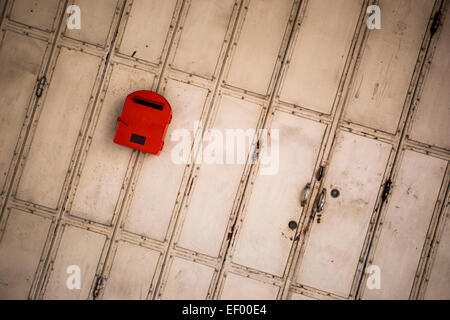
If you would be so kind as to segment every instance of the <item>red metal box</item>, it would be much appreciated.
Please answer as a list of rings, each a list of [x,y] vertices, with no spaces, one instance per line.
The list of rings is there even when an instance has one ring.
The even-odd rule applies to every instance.
[[[114,141],[114,143],[125,146],[148,153],[159,155],[164,145],[164,140],[167,130],[172,118],[172,113],[171,106],[165,98],[155,92],[147,91],[138,91],[129,95],[126,99],[124,107],[121,115],[118,119],[118,125]]]

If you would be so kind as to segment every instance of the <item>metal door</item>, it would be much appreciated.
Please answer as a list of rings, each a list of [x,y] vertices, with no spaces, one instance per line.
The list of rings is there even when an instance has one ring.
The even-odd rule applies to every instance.
[[[36,1],[8,0],[1,24],[0,68],[1,111],[0,128],[0,298],[9,299],[312,299],[449,298],[448,215],[449,154],[448,136],[448,90],[449,2],[441,0],[379,0],[382,15],[382,30],[366,29],[368,0],[229,0],[225,1],[181,0]],[[140,89],[153,90],[165,95],[174,109],[164,151],[158,158],[115,145],[111,142],[126,94]],[[208,149],[212,139],[223,137],[224,153],[228,152],[226,129],[234,129],[246,133],[241,159],[210,161],[197,151]],[[80,30],[66,28],[67,5],[79,5],[83,24]],[[371,265],[381,269],[381,289],[365,285],[372,278],[366,271]],[[81,288],[72,290],[66,282],[74,265],[81,271]],[[263,150],[278,154],[268,175]],[[186,162],[172,160],[181,147],[186,153]],[[179,144],[180,132],[191,140],[184,150]]]

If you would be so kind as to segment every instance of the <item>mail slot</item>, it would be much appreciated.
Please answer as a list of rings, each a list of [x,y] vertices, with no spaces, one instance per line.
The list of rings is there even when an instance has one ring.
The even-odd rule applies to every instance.
[[[167,130],[172,118],[172,111],[170,105],[166,99],[157,93],[149,91],[138,91],[129,95],[126,99],[124,107],[121,115],[118,119],[118,125],[114,141],[114,143],[125,146],[148,153],[159,155],[164,145],[164,140]]]

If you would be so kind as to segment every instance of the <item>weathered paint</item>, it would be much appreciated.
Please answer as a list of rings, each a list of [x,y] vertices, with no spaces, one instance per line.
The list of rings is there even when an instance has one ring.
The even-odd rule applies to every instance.
[[[81,29],[66,29],[64,34],[68,37],[96,45],[104,46],[111,27],[118,0],[103,0],[99,1],[81,0],[69,1],[69,5],[76,5],[80,7]],[[68,13],[66,17],[70,17]]]
[[[397,179],[394,183],[391,197],[383,224],[380,237],[372,264],[381,268],[381,288],[372,290],[365,289],[363,299],[408,299],[409,297],[428,229],[429,224],[442,182],[447,162],[443,160],[410,151],[407,151],[404,156]]]
[[[30,100],[34,94],[33,89],[37,80],[39,72],[46,46],[45,42],[18,34],[13,32],[6,32],[0,48],[0,90],[2,93],[0,96],[0,103],[2,110],[0,117],[0,190],[2,190],[5,182],[9,166],[13,156],[14,150],[27,110]]]
[[[345,118],[350,121],[387,132],[392,133],[396,132],[405,100],[414,70],[416,61],[431,13],[433,6],[433,1],[425,0],[401,0],[397,1],[381,0],[379,5],[382,13],[382,29],[371,31],[353,87],[350,93],[350,99]]]
[[[363,2],[362,0],[309,0],[307,6],[304,18],[301,25],[296,45],[290,61],[286,78],[280,96],[281,100],[320,112],[329,114],[331,111],[350,46]]]
[[[300,118],[280,112],[276,113],[271,128],[279,130],[280,139],[279,173],[274,175],[259,175],[256,179],[251,198],[247,207],[246,215],[233,257],[233,262],[267,272],[276,275],[283,275],[287,259],[295,232],[289,229],[288,224],[291,220],[298,221],[302,210],[300,206],[300,195],[305,186],[311,179],[326,126],[315,122]]]
[[[292,294],[290,299],[293,300],[300,300],[305,301],[318,300],[301,294],[293,293],[295,294]]]
[[[106,238],[105,236],[78,228],[70,226],[66,226],[60,246],[49,278],[44,297],[46,299],[58,300],[63,299],[87,299],[93,282],[97,266]],[[81,288],[72,290],[68,289],[67,284],[67,279],[71,276],[67,272],[67,268],[73,265],[79,267],[81,272]]]
[[[450,11],[448,11],[442,31],[432,63],[430,72],[425,83],[424,88],[417,111],[413,121],[413,126],[410,134],[410,138],[421,142],[447,149],[450,149],[450,80],[447,73],[450,69],[450,34]]]
[[[215,69],[217,65],[221,49],[224,42],[225,36],[234,6],[235,0],[216,1],[204,0],[194,0],[191,4],[186,20],[183,26],[181,37],[173,62],[173,66],[186,72],[195,74],[209,78],[213,76]],[[201,59],[197,58],[201,55]]]
[[[112,143],[117,124],[117,117],[121,114],[126,96],[132,92],[140,90],[148,90],[152,88],[154,79],[153,75],[139,70],[117,65],[113,71],[92,141],[87,159],[81,176],[73,206],[72,214],[106,224],[110,224],[132,150]],[[109,161],[104,161],[105,157]]]
[[[68,170],[76,141],[78,137],[82,121],[90,99],[101,59],[94,56],[63,48],[60,53],[39,121],[27,159],[16,196],[21,199],[52,208],[55,208]],[[78,88],[75,90],[67,91],[67,88]]]
[[[327,199],[320,223],[315,219],[297,275],[297,282],[309,286],[346,297],[349,295],[354,275],[375,203],[391,149],[389,145],[349,133],[340,132],[337,138],[336,144],[329,168],[324,181],[324,186],[327,190]],[[330,196],[330,191],[335,188],[340,191],[340,195],[337,199]]]
[[[186,165],[172,163],[172,150],[180,141],[171,141],[172,133],[178,129],[186,129],[193,135],[195,121],[200,119],[207,94],[207,90],[170,80],[165,88],[164,94],[172,106],[173,120],[168,130],[164,148],[159,156],[146,155],[143,164],[125,226],[126,230],[158,240],[164,241],[180,185]],[[160,189],[161,184],[165,186],[164,190]]]
[[[428,283],[425,295],[425,299],[440,300],[450,300],[450,222],[448,216],[445,222],[445,227],[441,239],[440,239],[436,258],[434,262],[431,274]],[[448,215],[448,209],[447,212]]]
[[[198,173],[199,177],[193,192],[180,238],[178,242],[179,246],[209,255],[213,257],[218,256],[237,190],[242,174],[244,164],[210,164],[204,163]],[[225,150],[226,133],[226,129],[240,129],[244,131],[255,129],[261,110],[261,106],[231,97],[224,96],[219,107],[217,118],[214,125],[214,129],[220,130],[223,136]],[[246,158],[250,149],[250,145],[254,137],[246,140]],[[204,151],[208,147],[208,142],[204,143]],[[204,241],[205,237],[209,241]]]
[[[171,264],[170,270],[168,275],[168,279],[161,298],[163,299],[180,300],[204,300],[206,297],[210,283],[214,270],[209,267],[193,262],[178,258],[174,258]]]
[[[148,294],[160,254],[157,252],[124,242],[120,242],[117,251],[111,273],[106,284],[105,292],[102,299],[111,299],[118,300],[130,299],[134,300],[139,299],[146,299]]]
[[[163,1],[157,0],[134,0],[128,19],[122,41],[119,50],[123,54],[156,63],[160,62],[163,49],[171,23],[172,16],[177,0],[167,0]]]
[[[64,208],[50,209],[14,198],[14,193],[4,193],[1,198],[1,205],[7,204],[30,210],[30,217],[61,216],[81,229],[66,226],[47,235],[48,245],[53,244],[48,262],[45,253],[41,263],[27,260],[27,268],[20,271],[43,280],[50,276],[50,282],[34,282],[30,291],[30,282],[5,281],[17,285],[17,296],[86,299],[94,281],[94,272],[103,272],[106,282],[105,294],[98,298],[142,298],[148,292],[152,298],[254,297],[273,298],[305,298],[292,292],[299,293],[319,299],[346,297],[353,275],[357,284],[360,270],[355,270],[364,235],[367,230],[367,217],[372,213],[374,199],[380,190],[380,176],[363,170],[365,166],[353,152],[369,160],[370,169],[379,173],[386,159],[377,160],[389,153],[383,143],[378,155],[376,138],[395,144],[399,138],[367,128],[359,124],[395,133],[431,10],[432,1],[411,0],[411,11],[389,9],[408,2],[381,1],[382,30],[369,31],[369,40],[365,45],[365,15],[363,11],[354,35],[358,1],[238,1],[230,15],[232,2],[210,3],[211,12],[200,12],[200,1],[118,1],[118,11],[113,10],[112,1],[100,3],[74,2],[90,6],[83,22],[93,26],[92,34],[87,34],[88,30],[65,31],[64,1],[15,1],[10,21],[7,16],[2,26],[6,31],[0,53],[9,59],[0,61],[6,73],[0,85],[16,88],[6,92],[12,94],[2,108],[13,104],[13,112],[2,112],[2,129],[6,130],[6,156],[1,149],[4,172],[10,172],[5,190],[13,190],[19,183],[21,164],[30,165],[34,163],[25,153],[23,158],[11,156],[16,145],[19,151],[22,145],[34,147],[48,110],[45,93],[38,103],[27,110],[45,47],[52,48],[51,39],[58,41],[52,53],[48,74],[51,75],[61,47],[72,47],[106,58],[115,65],[105,64],[106,73],[96,78],[102,89],[104,85],[107,91],[91,98],[96,101],[92,118],[86,117],[70,168],[77,170],[73,180],[67,178],[60,199],[68,200]],[[160,88],[181,111],[173,121],[191,130],[193,119],[214,119],[221,100],[216,96],[220,91],[248,102],[275,107],[281,93],[282,109],[295,115],[282,114],[287,118],[292,118],[294,129],[285,134],[306,130],[309,135],[286,138],[296,161],[289,161],[290,170],[298,176],[282,176],[285,181],[251,175],[249,185],[244,188],[249,172],[253,173],[247,166],[237,194],[220,195],[223,200],[213,198],[195,200],[203,191],[218,185],[215,178],[201,180],[206,166],[200,169],[174,165],[161,155],[158,159],[138,155],[137,168],[133,168],[137,154],[111,144],[124,97],[134,89],[155,89],[152,77],[158,75],[162,82]],[[291,236],[294,232],[286,227],[291,218],[301,222],[303,209],[298,206],[298,197],[312,171],[303,170],[305,153],[327,162],[336,127],[338,131],[344,126],[347,130],[356,128],[358,139],[371,142],[359,151],[346,151],[349,156],[344,160],[336,155],[328,160],[331,171],[326,171],[326,185],[334,182],[329,178],[345,184],[353,198],[349,202],[360,199],[354,194],[363,192],[362,210],[358,204],[347,204],[353,210],[340,211],[331,203],[347,196],[346,191],[341,189],[341,198],[329,198],[320,225],[314,223],[306,248],[301,243],[291,250]],[[440,128],[440,120],[444,123],[447,110],[444,79],[435,79],[442,74],[434,69],[445,64],[446,25],[436,52],[434,65],[425,80],[425,89],[422,98],[426,103],[418,104],[410,138],[419,141],[410,142],[406,139],[408,145],[431,155],[449,160],[448,149],[439,150],[428,146],[430,144],[446,149],[447,129]],[[444,231],[435,260],[423,257],[419,265],[435,266],[426,272],[432,272],[426,297],[448,298],[448,231]],[[233,206],[233,218],[238,214],[236,227],[229,242],[223,242],[220,249],[227,254],[218,259],[200,254],[208,251],[213,256],[225,234],[220,234],[229,212],[222,216],[224,221],[205,214],[218,208],[226,207],[233,198],[244,199]],[[372,77],[356,104],[351,91],[347,119],[358,123],[342,123],[339,118],[354,64],[362,62],[355,83],[350,86],[356,90],[362,75]],[[68,261],[83,264],[82,274],[86,276],[81,293],[67,292],[65,270]],[[393,81],[389,82],[395,95],[376,105],[371,99],[379,72]],[[328,250],[313,243],[335,246],[329,256],[344,266],[340,275],[329,264],[315,265],[311,256],[325,257]],[[287,269],[291,276],[300,254],[300,265],[307,263],[304,280],[312,285],[301,289],[302,281],[280,275]],[[26,72],[26,79],[15,83],[8,72],[25,61],[35,61]],[[33,124],[28,138],[25,129],[17,140],[26,113],[32,116],[35,105],[37,122]],[[0,222],[3,241],[18,228],[8,223],[7,209]],[[349,163],[358,167],[348,174],[356,178],[345,180],[338,174],[339,168]],[[62,21],[60,30],[73,39],[33,29],[55,30],[56,21]],[[325,123],[332,123],[320,150],[311,146],[322,139]],[[310,44],[316,31],[327,42],[313,42],[321,48],[317,53]],[[389,69],[377,64],[393,55],[393,64]],[[201,238],[204,224],[218,232]],[[344,20],[327,10],[334,8],[336,11],[346,8]],[[322,65],[331,70],[313,83]],[[412,85],[423,88],[418,69]],[[229,262],[241,254],[242,264],[253,269]],[[352,60],[345,61],[350,47],[355,49]],[[95,17],[96,8],[105,8],[104,16]],[[55,160],[55,171],[68,166]],[[52,192],[43,196],[45,201],[57,198]],[[186,192],[186,208],[174,199],[181,200]],[[22,96],[16,98],[17,87],[23,85]],[[330,17],[319,25],[317,15]],[[285,75],[284,88],[275,81]],[[278,187],[267,196],[263,188]],[[185,249],[177,242],[181,233],[183,245],[195,251]],[[330,285],[326,291],[319,290],[328,287],[318,280],[325,279]],[[300,6],[300,16],[297,18],[292,13]],[[110,254],[106,260],[106,248],[112,243]],[[41,43],[34,36],[43,40],[40,45],[25,45],[24,43]],[[355,59],[361,47],[362,61]],[[120,22],[117,38],[112,34]],[[63,147],[64,152],[75,149],[68,145]],[[331,109],[338,85],[338,98]],[[234,182],[227,185],[227,192],[234,188]],[[294,107],[292,103],[303,105],[310,109]],[[123,244],[120,239],[126,239],[134,244]],[[12,255],[21,261],[20,251]],[[214,12],[214,22],[206,19]],[[435,112],[427,113],[433,103]],[[12,28],[25,36],[11,33]],[[286,64],[280,64],[286,52]],[[430,87],[440,87],[436,94]],[[429,203],[419,203],[417,206],[430,206]],[[34,248],[30,258],[38,255]],[[317,110],[331,115],[318,115]],[[196,260],[194,263],[177,257]],[[405,112],[402,119],[410,121]],[[351,211],[352,220],[345,217]],[[419,63],[425,54],[419,54]],[[378,114],[374,106],[381,107]],[[255,95],[252,91],[268,96]]]
[[[279,289],[278,287],[272,285],[266,284],[256,280],[240,276],[230,273],[228,273],[225,281],[223,290],[220,298],[224,300],[275,300]]]
[[[56,15],[58,8],[59,0],[42,0],[38,1],[20,0],[14,0],[14,4],[11,12],[10,19],[30,26],[38,28],[45,31],[49,31],[53,30],[53,26]]]
[[[293,0],[269,0],[267,1],[251,1],[248,10],[245,20],[233,58],[227,79],[228,84],[261,94],[266,94],[272,76],[291,10],[293,4]]]
[[[0,244],[0,299],[27,299],[28,295],[42,252],[50,225],[51,221],[47,219],[13,209],[9,217],[6,231]]]

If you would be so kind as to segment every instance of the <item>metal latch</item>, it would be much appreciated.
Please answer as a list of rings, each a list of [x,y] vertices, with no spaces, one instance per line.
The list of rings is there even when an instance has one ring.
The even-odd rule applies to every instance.
[[[320,194],[317,202],[316,211],[317,212],[319,213],[323,211],[326,202],[326,198],[327,190],[324,188]]]
[[[324,188],[318,197],[316,201],[316,209],[315,207],[317,214],[317,223],[320,223],[321,221],[322,214],[320,213],[323,211],[326,201],[326,199],[327,189]]]
[[[312,184],[308,183],[307,184],[303,190],[300,197],[300,203],[301,207],[305,207],[309,198],[311,190],[311,185]]]

